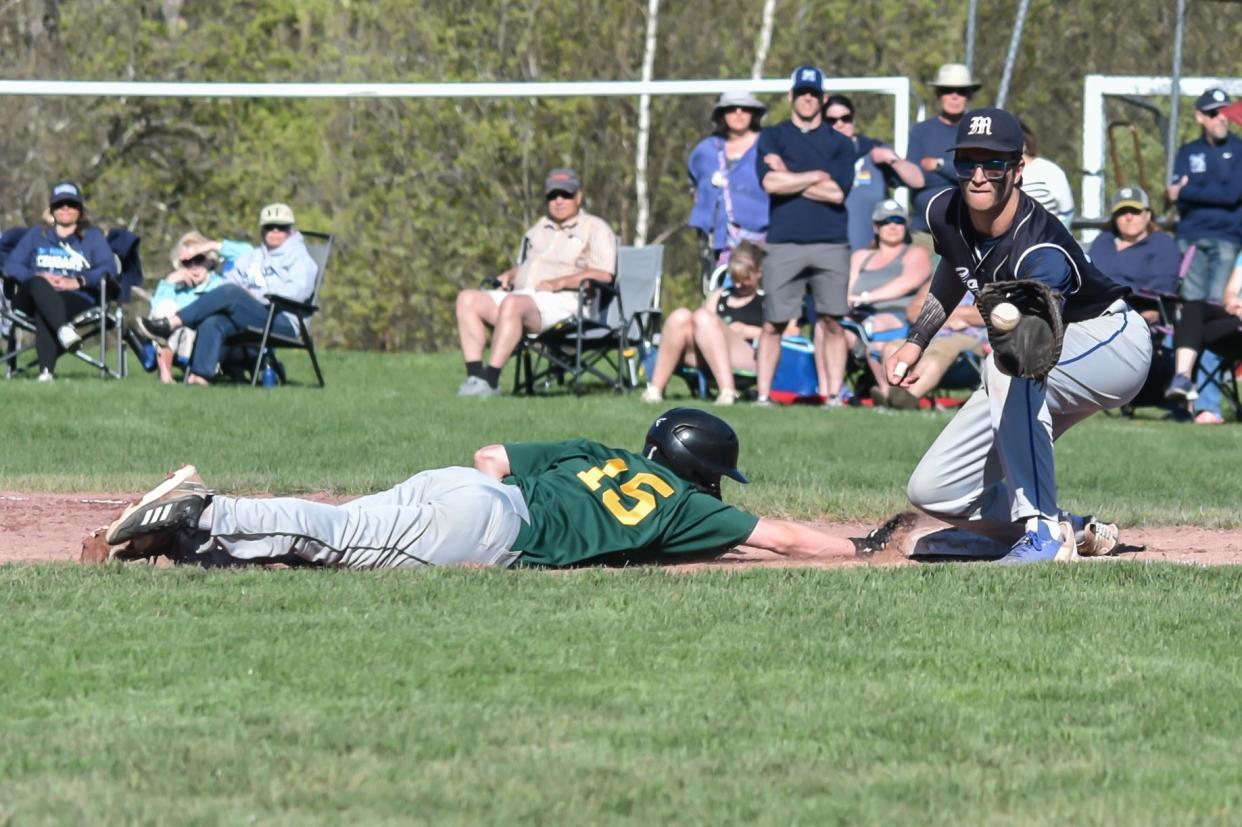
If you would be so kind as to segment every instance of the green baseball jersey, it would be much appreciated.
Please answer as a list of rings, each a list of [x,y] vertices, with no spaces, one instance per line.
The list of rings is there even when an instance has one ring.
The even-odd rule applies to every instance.
[[[530,522],[522,527],[512,547],[521,552],[520,562],[552,566],[566,566],[596,557],[621,552],[695,553],[731,547],[751,536],[759,518],[726,504],[679,478],[666,466],[633,453],[581,439],[555,443],[515,443],[505,445],[512,473],[505,481],[520,487],[530,513]]]

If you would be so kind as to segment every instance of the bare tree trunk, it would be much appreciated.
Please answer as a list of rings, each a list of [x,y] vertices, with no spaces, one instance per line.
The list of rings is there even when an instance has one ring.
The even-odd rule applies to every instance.
[[[648,150],[650,130],[650,95],[641,95],[639,103],[639,116],[635,165],[635,172],[637,211],[634,244],[640,247],[645,246],[650,213],[650,201],[647,182]],[[644,82],[652,81],[653,68],[657,39],[657,30],[660,0],[648,0],[646,33],[641,77]]]
[[[762,20],[760,32],[757,38],[755,58],[752,68],[751,77],[756,80],[763,77],[764,67],[771,43],[775,8],[777,0],[765,0],[762,15]]]

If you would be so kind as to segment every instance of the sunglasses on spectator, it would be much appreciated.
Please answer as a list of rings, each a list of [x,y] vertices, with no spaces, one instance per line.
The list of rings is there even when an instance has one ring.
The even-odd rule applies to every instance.
[[[854,123],[854,115],[850,113],[838,117],[830,116],[825,116],[824,120],[829,126],[833,126],[839,122],[846,124]]]
[[[879,221],[875,222],[878,226],[882,226],[886,225],[895,224],[905,225],[907,222],[906,218],[901,216],[889,216]]]
[[[180,260],[181,266],[186,268],[193,267],[204,267],[208,266],[209,260],[206,255],[197,255],[191,258]]]
[[[75,209],[80,209],[76,203],[68,201],[61,201],[53,204],[51,208],[53,211],[58,210],[64,207],[69,207]]]
[[[290,229],[290,225],[278,224],[267,224],[262,226],[262,232],[266,233],[274,231],[289,233]]]
[[[952,94],[969,98],[971,95],[971,90],[965,88],[951,87],[938,87],[936,91],[937,96],[944,96]]]
[[[750,113],[752,110],[748,107],[737,105],[731,106],[723,107],[722,111],[726,114],[730,114],[740,112]]]
[[[574,194],[560,190],[547,193],[546,200],[550,202],[556,200],[571,200],[574,198]]]
[[[1016,166],[1017,159],[995,158],[981,161],[969,160],[955,160],[954,165],[957,177],[963,181],[972,179],[976,168],[982,169],[986,180],[991,181],[998,181],[1003,179],[1009,170]]]
[[[1145,211],[1131,207],[1127,207],[1125,208],[1121,208],[1114,212],[1114,217],[1133,216],[1141,216]]]

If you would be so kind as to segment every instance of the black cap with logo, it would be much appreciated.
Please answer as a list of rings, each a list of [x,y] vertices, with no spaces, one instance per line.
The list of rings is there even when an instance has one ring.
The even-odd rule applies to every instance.
[[[968,111],[958,124],[955,142],[951,149],[956,151],[962,149],[982,149],[1011,154],[1015,156],[1021,155],[1024,145],[1024,136],[1017,118],[1003,109],[992,107],[987,107]]]

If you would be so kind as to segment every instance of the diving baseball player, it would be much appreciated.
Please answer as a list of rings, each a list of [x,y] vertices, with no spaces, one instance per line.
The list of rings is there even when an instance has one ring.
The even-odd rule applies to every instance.
[[[1062,223],[1021,191],[1023,136],[1017,119],[999,108],[982,108],[967,113],[959,123],[954,148],[958,187],[938,194],[927,204],[926,215],[940,260],[927,300],[906,341],[885,363],[890,383],[907,387],[917,379],[922,351],[968,289],[978,298],[1006,290],[1005,282],[1021,281],[1012,291],[1016,297],[1032,281],[1041,283],[1054,298],[1050,318],[1020,317],[1022,337],[1003,335],[998,330],[1010,327],[1012,307],[992,318],[1005,323],[988,329],[994,350],[985,363],[983,383],[948,425],[917,466],[908,484],[909,500],[921,510],[954,525],[1012,545],[1003,562],[1063,560],[1112,552],[1117,544],[1117,527],[1058,509],[1053,443],[1065,430],[1099,410],[1120,407],[1134,397],[1145,381],[1151,360],[1151,340],[1145,322],[1126,302],[1127,291],[1094,268]]]
[[[721,419],[698,409],[678,408],[665,412],[650,426],[641,455],[582,439],[555,443],[492,444],[476,451],[473,468],[455,467],[425,471],[387,491],[336,506],[290,498],[253,499],[222,496],[207,490],[192,466],[185,466],[123,513],[106,531],[112,560],[164,555],[180,561],[213,564],[290,561],[354,569],[455,565],[511,566],[517,564],[562,567],[633,552],[680,554],[722,551],[742,543],[797,558],[867,555],[878,551],[910,515],[899,515],[861,540],[838,537],[792,522],[757,517],[721,502],[721,476],[745,483],[748,479],[736,468],[740,442],[732,428]]]

